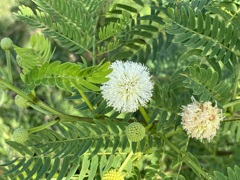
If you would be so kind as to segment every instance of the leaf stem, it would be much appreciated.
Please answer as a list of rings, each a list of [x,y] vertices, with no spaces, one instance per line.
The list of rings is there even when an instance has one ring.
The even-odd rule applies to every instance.
[[[8,78],[9,82],[13,84],[12,72],[11,63],[10,55],[11,57],[10,50],[5,50],[6,55],[7,65]]]
[[[147,114],[145,110],[142,106],[139,106],[139,110],[141,113],[143,117],[146,122],[147,123],[148,123],[150,119]]]
[[[229,107],[236,106],[234,105],[240,104],[240,99],[236,100],[235,100],[224,105],[223,106],[224,110],[225,109]]]
[[[37,105],[33,104],[35,103],[29,102],[28,101],[28,105],[34,109],[44,114],[51,116],[53,114],[41,108]]]
[[[121,166],[118,170],[119,173],[121,173],[131,158],[133,154],[132,150],[128,155],[127,157]]]
[[[40,131],[45,129],[59,122],[59,119],[57,119],[52,121],[51,121],[42,125],[29,129],[28,128],[28,133],[32,133]]]
[[[179,178],[180,173],[182,169],[183,162],[183,160],[180,164],[178,172],[178,175],[176,180],[180,179]],[[188,140],[184,149],[186,150],[184,150],[186,153],[187,149],[189,142],[190,137],[188,135]]]
[[[97,22],[94,28],[93,44],[93,52],[92,65],[94,66],[96,63],[96,45],[97,45],[96,41],[97,27],[98,19],[100,18],[97,17],[95,22]]]
[[[87,97],[82,90],[78,89],[78,91],[84,100],[87,105],[92,112],[94,109],[91,103]]]

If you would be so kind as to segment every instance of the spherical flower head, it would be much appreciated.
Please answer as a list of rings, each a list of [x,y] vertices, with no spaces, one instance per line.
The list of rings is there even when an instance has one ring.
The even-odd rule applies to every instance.
[[[112,107],[116,110],[120,112],[135,112],[139,106],[146,106],[146,104],[150,99],[152,95],[153,84],[150,78],[149,72],[147,68],[143,64],[127,61],[128,62],[116,61],[109,67],[114,70],[107,76],[110,80],[101,86],[101,92],[108,105]]]
[[[192,103],[187,105],[188,106],[183,106],[183,110],[181,114],[182,118],[182,122],[181,123],[183,127],[183,129],[187,131],[187,133],[190,137],[202,140],[203,139],[207,139],[209,142],[216,134],[218,128],[219,130],[220,122],[221,121],[222,121],[224,117],[223,118],[222,110],[220,109],[216,106],[212,106],[212,103],[208,101],[206,102],[201,103],[197,101],[192,97]]]
[[[2,49],[4,50],[8,50],[12,48],[13,44],[12,40],[9,38],[6,37],[2,39],[0,43]]]
[[[102,180],[124,180],[124,178],[121,173],[115,170],[116,169],[112,169],[107,172],[103,174],[105,175],[102,176]]]
[[[21,127],[16,129],[15,129],[13,133],[13,139],[17,142],[23,144],[29,139],[29,134],[27,130]]]
[[[17,95],[15,97],[15,103],[18,107],[23,108],[27,108],[29,106],[28,101],[29,100],[27,100],[21,96]]]
[[[137,122],[135,122],[131,123],[131,124],[127,126],[126,130],[126,134],[129,140],[133,142],[139,142],[144,138],[146,131],[145,133],[145,129],[144,127],[141,123]]]

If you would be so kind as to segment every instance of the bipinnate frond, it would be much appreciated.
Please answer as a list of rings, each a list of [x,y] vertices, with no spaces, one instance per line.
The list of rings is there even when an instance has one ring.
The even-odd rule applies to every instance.
[[[80,54],[85,51],[89,51],[93,44],[94,29],[97,23],[96,18],[96,14],[101,6],[103,1],[82,1],[82,3],[71,0],[72,1],[62,0],[58,1],[54,0],[42,1],[44,0],[38,0],[34,1],[40,10],[36,9],[36,14],[29,8],[25,6],[20,6],[19,11],[16,15],[20,20],[34,27],[43,28],[43,33],[49,36],[62,43],[62,46],[67,48],[71,51],[75,52],[76,54]]]
[[[60,61],[55,61],[51,63],[47,62],[40,67],[36,67],[32,69],[29,73],[24,76],[24,81],[28,87],[25,88],[25,92],[29,92],[37,86],[41,84],[45,85],[56,86],[61,89],[69,92],[73,92],[73,88],[78,89],[85,91],[91,90],[92,91],[98,91],[101,89],[95,84],[100,84],[107,81],[109,79],[105,77],[113,70],[109,68],[111,62],[107,62],[103,64],[97,64],[99,65],[83,68],[82,69],[82,65],[70,62],[62,63],[62,65]]]
[[[23,48],[15,46],[14,49],[16,51],[17,55],[17,62],[20,67],[21,67],[24,74],[27,73],[35,67],[37,66],[39,67],[43,65],[45,63],[50,61],[53,55],[53,53],[51,50],[51,44],[49,40],[45,38],[42,34],[35,34],[31,36],[30,41],[31,48]]]
[[[171,34],[175,35],[174,42],[178,43],[182,43],[186,46],[192,49],[201,49],[201,56],[206,56],[209,58],[213,58],[217,61],[221,61],[225,64],[230,62],[233,64],[237,63],[240,52],[238,47],[239,41],[239,29],[235,28],[231,24],[227,24],[224,20],[220,20],[218,16],[213,17],[208,13],[204,14],[200,11],[195,11],[190,7],[186,8],[182,5],[181,9],[177,8],[168,8],[168,12],[167,15],[170,19],[165,19],[166,23],[165,27],[167,32]]]
[[[129,59],[138,61],[143,62],[149,57],[156,59],[158,50],[164,47],[162,43],[166,41],[159,33],[163,23],[162,19],[158,15],[159,11],[152,8],[151,15],[146,15],[141,12],[142,8],[150,6],[150,3],[142,4],[140,1],[135,3],[144,7],[138,9],[133,6],[131,6],[124,4],[116,3],[111,10],[106,18],[106,25],[101,28],[99,32],[99,38],[101,43],[105,42],[108,46],[104,48],[99,48],[100,54],[111,52],[111,59]]]
[[[230,99],[229,94],[231,89],[227,82],[223,81],[220,81],[219,77],[217,72],[212,70],[210,67],[206,69],[206,68],[195,66],[191,66],[189,67],[188,68],[188,72],[186,75],[186,79],[182,82],[184,83],[186,88],[188,88],[192,89],[194,95],[196,95],[200,96],[200,100],[201,102],[208,101],[212,98],[213,100],[217,100],[219,102],[223,103],[229,100]]]
[[[176,94],[175,94],[174,90],[172,90],[170,86],[161,84],[162,85],[156,84],[154,88],[153,99],[155,105],[157,106],[153,108],[152,114],[150,116],[149,124],[155,124],[156,122],[156,128],[157,132],[161,131],[161,130],[170,128],[173,125],[177,122],[178,122],[180,117],[179,118],[178,112],[181,104],[178,99]]]
[[[58,180],[66,176],[68,180],[73,176],[78,176],[80,180],[87,176],[89,180],[97,176],[97,171],[99,171],[101,175],[112,167],[118,167],[123,160],[131,150],[131,146],[134,152],[143,152],[147,153],[148,149],[152,149],[157,141],[159,146],[160,144],[159,137],[150,135],[150,134],[138,143],[133,143],[130,147],[130,143],[126,136],[125,131],[126,124],[119,121],[103,120],[97,120],[92,124],[84,122],[68,123],[59,123],[54,129],[56,130],[48,129],[30,135],[30,139],[26,145],[21,144],[11,141],[7,141],[8,144],[22,155],[22,156],[6,164],[0,165],[4,167],[7,166],[8,168],[5,172],[11,179],[15,179],[19,178],[30,179],[34,177],[49,179],[53,178],[56,172]],[[132,171],[126,168],[126,170],[129,174]]]

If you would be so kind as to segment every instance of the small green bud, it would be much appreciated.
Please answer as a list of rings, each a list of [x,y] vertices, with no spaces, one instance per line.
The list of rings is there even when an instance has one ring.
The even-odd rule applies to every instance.
[[[15,129],[13,133],[13,139],[17,142],[23,144],[29,139],[29,134],[27,130],[21,127],[16,129]]]
[[[2,49],[4,50],[8,50],[12,48],[13,44],[12,40],[10,38],[6,37],[2,39],[0,43]]]
[[[144,138],[145,134],[145,129],[143,125],[141,123],[137,122],[135,122],[131,123],[131,124],[127,126],[126,130],[126,134],[129,140],[133,142],[138,142],[142,140]]]
[[[116,169],[112,169],[107,172],[103,174],[105,175],[102,176],[102,180],[124,180],[124,179],[121,173],[115,170]]]
[[[15,98],[15,103],[18,107],[22,108],[26,108],[30,105],[28,105],[28,100],[27,100],[21,96],[20,95],[16,95]]]

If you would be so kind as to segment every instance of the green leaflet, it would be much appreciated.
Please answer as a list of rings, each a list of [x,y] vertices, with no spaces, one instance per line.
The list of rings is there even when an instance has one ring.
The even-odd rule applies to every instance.
[[[239,180],[240,178],[240,170],[239,166],[235,165],[234,168],[227,167],[227,176],[226,176],[221,172],[218,171],[214,171],[214,175],[213,180],[229,180],[227,179],[232,180]]]

